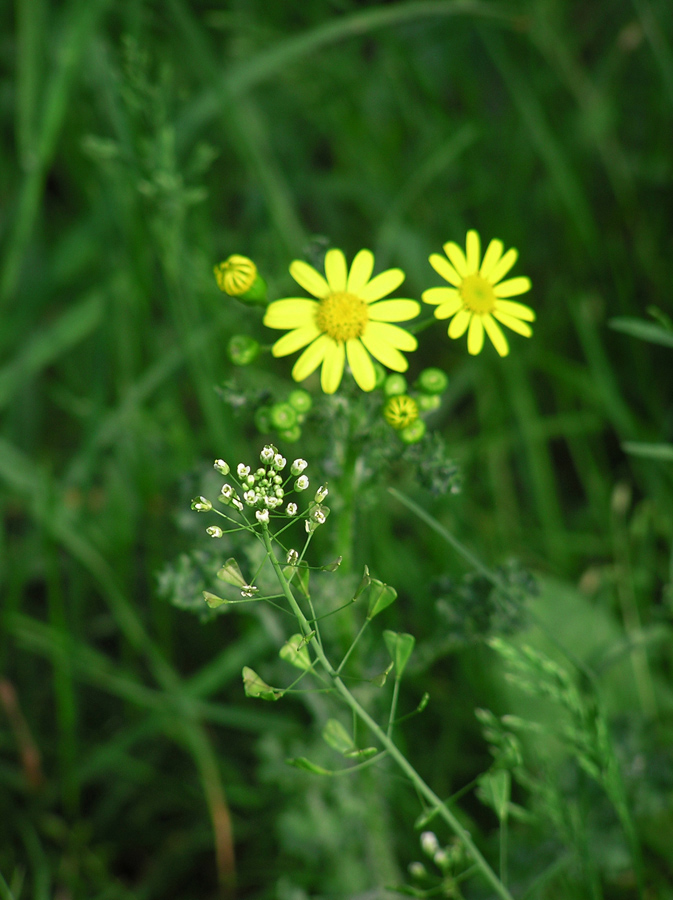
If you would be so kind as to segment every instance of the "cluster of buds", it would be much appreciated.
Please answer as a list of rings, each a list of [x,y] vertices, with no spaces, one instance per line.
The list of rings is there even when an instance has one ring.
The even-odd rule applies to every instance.
[[[448,384],[448,378],[442,370],[435,368],[429,368],[422,371],[414,386],[415,390],[410,394],[405,376],[398,374],[388,375],[382,387],[387,398],[382,411],[384,420],[396,431],[403,442],[409,444],[417,443],[426,433],[426,425],[421,416],[438,409],[441,404],[441,394],[445,391]]]

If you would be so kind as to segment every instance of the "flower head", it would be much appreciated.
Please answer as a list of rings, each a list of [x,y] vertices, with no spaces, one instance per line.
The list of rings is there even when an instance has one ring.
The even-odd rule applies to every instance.
[[[531,287],[530,278],[520,276],[501,281],[517,260],[518,252],[513,248],[503,254],[504,244],[498,239],[491,240],[482,259],[479,234],[471,229],[466,236],[466,253],[455,243],[449,242],[444,245],[445,256],[433,253],[429,259],[432,266],[452,287],[437,287],[426,290],[422,296],[424,302],[437,306],[434,314],[439,320],[453,317],[448,329],[448,336],[455,340],[468,331],[468,353],[475,355],[482,350],[485,330],[498,353],[502,358],[509,353],[509,345],[498,322],[526,337],[533,335],[528,323],[535,320],[535,312],[526,305],[506,299],[527,292]]]
[[[355,257],[348,273],[344,253],[338,249],[330,249],[325,256],[325,278],[306,262],[294,260],[289,270],[296,282],[317,299],[287,298],[271,303],[267,308],[263,323],[271,328],[290,330],[273,345],[272,354],[278,358],[307,347],[293,366],[292,377],[300,382],[321,366],[321,385],[324,392],[330,394],[336,391],[342,379],[346,358],[357,385],[364,391],[371,391],[377,382],[372,356],[393,371],[405,372],[409,364],[400,351],[411,351],[417,348],[416,338],[404,329],[390,323],[409,320],[419,314],[420,306],[416,301],[408,299],[381,300],[402,283],[405,274],[399,269],[390,269],[371,279],[375,258],[369,250],[361,250]]]
[[[243,255],[233,254],[214,268],[215,277],[219,288],[231,296],[239,296],[246,293],[252,286],[257,276],[257,269],[253,261]]]

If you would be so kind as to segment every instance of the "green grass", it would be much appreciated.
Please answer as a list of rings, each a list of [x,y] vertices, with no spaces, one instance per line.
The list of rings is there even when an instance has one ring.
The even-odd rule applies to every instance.
[[[232,332],[265,333],[257,316],[217,291],[211,267],[234,251],[255,258],[273,299],[293,292],[288,263],[325,246],[374,250],[378,267],[401,266],[411,298],[437,282],[426,257],[473,227],[520,250],[516,273],[531,275],[537,320],[532,341],[512,337],[512,355],[501,361],[489,347],[476,359],[438,323],[422,333],[422,353],[410,354],[412,380],[426,364],[445,368],[451,384],[433,424],[464,471],[463,493],[435,499],[397,469],[388,477],[484,564],[521,584],[530,570],[542,587],[529,609],[594,676],[624,792],[580,772],[563,743],[523,741],[526,769],[512,799],[537,818],[508,824],[510,889],[517,898],[617,900],[635,896],[637,878],[628,840],[641,848],[643,897],[673,897],[670,728],[673,468],[667,451],[634,446],[673,444],[671,332],[647,308],[671,317],[673,30],[667,2],[436,2],[188,3],[16,0],[0,9],[0,430],[0,812],[0,898],[143,900],[226,896],[236,874],[239,896],[254,898],[348,897],[408,880],[406,865],[422,856],[412,825],[420,810],[416,795],[388,769],[324,784],[284,765],[285,757],[325,753],[313,720],[331,714],[324,700],[286,700],[269,708],[243,696],[240,667],[273,667],[285,624],[275,613],[225,615],[206,623],[158,596],[157,574],[181,554],[203,544],[202,523],[188,509],[213,458],[250,459],[261,443],[247,410],[238,415],[214,388],[235,375],[224,348]],[[505,682],[503,664],[480,638],[502,632],[557,658],[543,634],[515,619],[489,619],[489,590],[443,536],[384,490],[386,479],[350,521],[327,523],[353,551],[354,571],[365,565],[401,594],[383,626],[413,633],[418,641],[400,701],[411,710],[427,689],[432,702],[398,738],[439,797],[450,797],[492,762],[474,708],[548,723],[549,711]],[[461,819],[495,866],[498,859],[498,819],[469,792]],[[254,388],[284,392],[290,383],[288,361],[266,358]],[[365,668],[384,659],[374,639],[355,654]],[[319,436],[306,431],[297,454],[319,453]],[[466,898],[489,896],[477,880],[463,887]]]

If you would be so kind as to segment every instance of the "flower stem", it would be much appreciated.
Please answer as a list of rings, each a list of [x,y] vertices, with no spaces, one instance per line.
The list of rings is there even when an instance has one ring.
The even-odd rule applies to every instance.
[[[355,698],[343,682],[326,656],[320,643],[313,637],[310,644],[320,663],[332,680],[336,690],[358,718],[365,724],[423,797],[433,806],[459,839],[478,867],[482,874],[502,900],[513,900],[513,897],[494,872],[473,842],[469,834],[454,815],[425,782],[390,738]],[[281,588],[305,635],[309,634],[312,629],[298,604],[288,583],[284,576],[272,545],[268,527],[264,525],[262,531],[264,543]]]

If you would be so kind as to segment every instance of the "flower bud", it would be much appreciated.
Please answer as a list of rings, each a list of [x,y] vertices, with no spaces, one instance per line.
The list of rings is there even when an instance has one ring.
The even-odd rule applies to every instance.
[[[308,464],[306,460],[299,458],[294,460],[291,466],[291,474],[295,476],[299,475],[307,468]]]
[[[302,389],[295,389],[289,394],[288,399],[289,404],[299,413],[306,413],[311,409],[313,401],[310,393]]]
[[[277,451],[277,449],[274,445],[270,444],[265,446],[260,453],[260,461],[268,465],[272,462]]]
[[[302,430],[298,423],[291,428],[282,430],[278,432],[280,438],[287,443],[296,443],[301,438]]]
[[[441,405],[441,396],[438,394],[430,394],[420,393],[416,398],[419,409],[424,412],[429,412],[438,409]]]
[[[384,419],[395,429],[400,431],[410,425],[418,419],[418,406],[415,400],[407,395],[402,394],[389,397],[384,406],[383,411]]]
[[[214,273],[219,288],[228,295],[248,303],[267,303],[266,283],[259,275],[256,266],[253,261],[242,255],[234,254],[214,267]]]
[[[234,365],[241,366],[246,366],[251,364],[259,355],[261,348],[259,342],[249,335],[242,334],[238,334],[231,337],[227,345],[227,353],[229,358]]]
[[[204,512],[212,510],[212,504],[206,497],[200,496],[191,501],[191,509],[198,512]]]
[[[270,412],[270,418],[272,426],[276,429],[281,430],[286,430],[292,428],[297,422],[297,412],[295,408],[288,403],[277,403],[272,406]]]
[[[210,526],[205,530],[211,537],[216,538],[222,538],[224,531],[218,526]]]
[[[385,379],[384,386],[384,393],[390,397],[398,395],[405,394],[407,390],[407,382],[405,377],[400,374],[391,374]]]
[[[419,390],[427,394],[442,394],[447,388],[449,379],[445,372],[438,368],[427,368],[422,371],[417,379],[416,386]]]
[[[421,834],[420,842],[421,840],[421,846],[424,852],[427,856],[434,857],[434,856],[440,848],[438,840],[435,834],[430,831],[426,831]]]
[[[322,485],[317,490],[314,498],[316,503],[321,503],[327,496],[329,492],[326,485]]]
[[[412,444],[417,443],[424,437],[426,430],[426,424],[422,419],[418,419],[398,432],[402,441],[407,444]]]
[[[214,462],[214,468],[224,476],[228,475],[230,471],[229,465],[222,459],[216,459]]]

